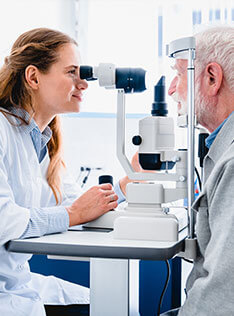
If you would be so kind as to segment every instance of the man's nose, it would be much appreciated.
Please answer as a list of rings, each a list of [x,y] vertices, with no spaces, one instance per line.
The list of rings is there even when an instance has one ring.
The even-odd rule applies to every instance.
[[[177,81],[178,80],[176,76],[172,81],[168,90],[168,95],[170,96],[176,91],[176,87]]]

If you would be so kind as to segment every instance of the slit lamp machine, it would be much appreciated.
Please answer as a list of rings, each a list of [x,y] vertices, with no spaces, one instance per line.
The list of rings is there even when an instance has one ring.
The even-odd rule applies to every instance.
[[[175,149],[174,123],[173,118],[167,116],[167,106],[165,100],[165,76],[161,77],[154,88],[154,100],[152,107],[151,115],[139,120],[139,134],[133,137],[132,143],[138,147],[139,163],[143,169],[154,171],[142,172],[135,172],[125,154],[125,94],[142,92],[146,89],[145,82],[145,71],[140,68],[117,68],[112,64],[100,64],[96,67],[86,66],[80,66],[80,78],[88,80],[98,80],[100,86],[109,89],[117,89],[117,156],[128,177],[134,181],[128,184],[126,190],[126,199],[127,205],[124,210],[110,211],[94,221],[84,225],[85,227],[102,228],[112,228],[114,238],[119,239],[170,241],[177,242],[180,230],[178,218],[169,212],[169,208],[163,205],[177,200],[187,198],[188,230],[187,237],[185,241],[185,256],[191,258],[195,256],[195,245],[194,230],[195,220],[192,205],[194,201],[194,150],[195,128],[194,93],[194,77],[195,37],[186,37],[174,41],[167,45],[167,55],[174,59],[188,59],[187,74],[187,100],[188,114],[178,118],[178,126],[187,128],[187,149]],[[174,187],[168,187],[167,183],[174,183]]]

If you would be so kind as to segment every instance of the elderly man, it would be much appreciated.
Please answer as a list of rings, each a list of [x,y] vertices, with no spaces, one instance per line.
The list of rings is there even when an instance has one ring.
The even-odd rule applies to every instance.
[[[203,190],[194,204],[194,208],[197,212],[197,220],[196,231],[198,247],[198,254],[192,271],[187,281],[187,297],[183,306],[179,310],[167,312],[163,315],[194,316],[221,316],[234,315],[234,112],[234,27],[214,27],[196,35],[195,88],[195,111],[198,123],[208,129],[210,133],[206,143],[209,151],[204,161],[204,183]],[[178,115],[186,113],[187,83],[187,60],[176,60],[174,69],[178,72],[171,83],[168,93],[178,102]]]

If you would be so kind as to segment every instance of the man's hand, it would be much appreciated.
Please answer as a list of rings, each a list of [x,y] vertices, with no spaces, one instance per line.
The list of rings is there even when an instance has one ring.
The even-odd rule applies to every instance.
[[[144,169],[143,170],[139,162],[139,154],[137,151],[133,156],[131,162],[132,168],[133,168],[135,172],[147,172]]]
[[[113,189],[111,184],[100,184],[102,185],[92,187],[79,198],[69,207],[65,208],[68,212],[69,216],[69,226],[78,225],[91,221],[97,218],[112,209],[116,208],[118,204],[117,202],[118,198]]]
[[[138,153],[137,151],[133,156],[131,162],[132,167],[135,172],[144,172],[144,171],[141,167],[139,162]],[[126,185],[131,182],[133,181],[131,180],[126,176],[120,180],[119,184],[121,189],[124,194],[125,196],[126,194]]]
[[[144,170],[141,166],[139,162],[139,158],[138,153],[137,151],[133,156],[131,162],[132,167],[135,172],[139,172],[139,173],[143,172],[147,173],[148,172],[156,172],[153,170]],[[131,182],[133,182],[133,180],[130,180],[126,175],[125,177],[121,179],[119,183],[120,183],[120,187],[125,196],[126,194],[126,185]]]

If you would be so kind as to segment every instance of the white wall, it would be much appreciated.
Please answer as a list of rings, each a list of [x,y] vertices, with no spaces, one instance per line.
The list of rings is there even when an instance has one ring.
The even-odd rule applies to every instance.
[[[4,0],[6,1],[1,0],[0,4],[0,64],[2,64],[5,56],[9,54],[9,51],[13,43],[20,34],[33,28],[40,27],[48,27],[62,31],[75,38],[75,16],[74,12],[75,8],[75,0]]]
[[[82,22],[85,17],[80,17],[78,22],[76,13],[77,7],[77,2],[73,0],[0,0],[0,37],[1,41],[0,48],[0,65],[4,62],[4,57],[8,55],[12,45],[19,35],[28,30],[38,27],[47,27],[59,30],[68,34],[72,37],[76,39],[77,25],[79,21],[78,27],[82,28]],[[116,180],[125,173],[122,169],[117,160],[115,150],[115,118],[96,118],[92,115],[86,118],[72,117],[65,117],[63,120],[64,124],[65,152],[66,159],[71,170],[75,176],[79,173],[80,166],[100,166],[104,169],[99,173],[112,173]],[[92,173],[89,182],[87,186],[94,184],[97,179],[98,173]],[[116,102],[116,95],[111,101]],[[107,94],[103,89],[103,95]],[[127,134],[131,133],[131,127]]]
[[[86,113],[88,114],[79,116],[63,116],[62,121],[64,136],[64,144],[65,158],[69,171],[72,172],[74,178],[77,179],[81,166],[92,167],[92,168],[100,167],[103,169],[99,171],[92,171],[88,181],[84,188],[87,188],[98,183],[98,176],[102,174],[111,174],[114,178],[115,182],[125,175],[125,173],[116,156],[116,118],[112,115],[101,117]],[[132,156],[137,150],[137,147],[131,143],[132,136],[138,133],[138,118],[130,118],[126,120],[126,153],[130,160]]]

